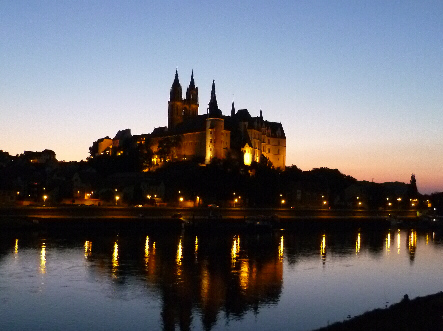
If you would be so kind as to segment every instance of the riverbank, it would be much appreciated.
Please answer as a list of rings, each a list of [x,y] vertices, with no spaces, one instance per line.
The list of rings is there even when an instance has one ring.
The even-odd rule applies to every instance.
[[[390,330],[443,330],[443,291],[436,294],[423,297],[418,297],[410,301],[406,295],[401,302],[392,305],[388,308],[384,309],[376,309],[343,322],[339,322],[315,331],[350,331],[358,330],[363,331],[368,330]]]
[[[63,207],[0,207],[0,228],[17,230],[50,228],[55,229],[96,229],[100,230],[113,229],[133,229],[137,230],[152,227],[169,229],[173,227],[187,227],[203,229],[233,228],[274,229],[321,229],[325,230],[331,227],[338,228],[373,228],[378,229],[390,227],[389,211],[352,210],[306,209],[274,208],[208,208],[204,207],[194,208],[140,207],[122,207],[67,206]],[[417,218],[415,211],[399,211],[399,217],[415,222]]]

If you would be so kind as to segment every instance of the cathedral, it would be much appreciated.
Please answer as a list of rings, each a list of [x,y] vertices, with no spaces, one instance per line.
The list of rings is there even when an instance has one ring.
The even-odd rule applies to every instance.
[[[276,168],[285,169],[286,153],[286,140],[284,131],[281,123],[264,121],[261,109],[259,116],[252,117],[247,109],[241,109],[236,111],[233,103],[229,115],[223,115],[218,106],[215,89],[215,84],[213,80],[210,101],[205,114],[199,114],[199,105],[198,88],[195,84],[193,72],[184,99],[177,69],[170,91],[170,98],[168,102],[168,126],[155,128],[152,133],[132,136],[138,145],[143,144],[149,145],[153,153],[152,162],[154,166],[161,166],[164,162],[196,159],[207,164],[213,159],[240,158],[245,165],[250,165],[253,161],[258,162],[264,160]],[[131,135],[130,130],[126,129],[118,132],[114,139],[104,138],[97,141],[96,155],[105,154],[111,154],[119,155],[120,142]]]

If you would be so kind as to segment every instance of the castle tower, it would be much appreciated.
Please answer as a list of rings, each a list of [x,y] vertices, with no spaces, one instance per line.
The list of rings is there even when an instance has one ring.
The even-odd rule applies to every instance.
[[[197,116],[198,114],[198,106],[199,108],[198,99],[198,87],[195,86],[194,78],[193,73],[193,69],[191,75],[191,80],[186,92],[186,96],[184,108],[184,116],[187,117]]]
[[[210,163],[211,159],[215,158],[222,159],[225,157],[223,148],[224,140],[224,120],[222,117],[222,113],[218,106],[216,98],[215,89],[215,82],[213,81],[211,94],[211,98],[209,103],[208,112],[208,117],[206,121],[206,152],[205,163],[208,164]]]
[[[182,88],[179,82],[178,73],[176,68],[175,78],[171,87],[170,92],[170,99],[168,103],[168,128],[171,132],[175,127],[175,126],[183,121],[183,107],[182,92]]]

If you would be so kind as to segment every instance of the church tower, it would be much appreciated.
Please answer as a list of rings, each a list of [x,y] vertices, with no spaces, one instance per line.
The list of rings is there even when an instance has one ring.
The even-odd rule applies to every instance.
[[[191,80],[186,92],[186,98],[184,104],[184,114],[185,118],[196,116],[198,115],[198,109],[199,105],[198,102],[198,87],[195,86],[194,78],[193,73],[193,69],[191,75]]]
[[[168,103],[168,130],[173,131],[176,125],[183,122],[183,107],[182,92],[182,88],[179,82],[178,73],[176,68],[175,78],[173,82],[172,86],[170,90],[170,99]]]
[[[206,121],[206,150],[205,163],[209,164],[213,158],[223,159],[225,156],[224,149],[223,147],[225,142],[224,131],[224,121],[221,110],[218,107],[215,91],[215,82],[213,81],[211,93],[211,98],[208,106],[208,117]]]

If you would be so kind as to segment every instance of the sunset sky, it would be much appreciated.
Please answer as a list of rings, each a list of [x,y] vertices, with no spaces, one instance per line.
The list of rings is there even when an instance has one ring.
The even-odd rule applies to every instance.
[[[192,68],[199,91],[200,114],[205,112],[210,96],[211,82],[215,79],[218,104],[224,114],[229,114],[232,99],[237,109],[246,108],[256,117],[262,108],[265,119],[282,123],[287,137],[287,165],[293,164],[304,170],[320,167],[335,168],[358,179],[378,182],[393,181],[408,182],[412,173],[416,174],[419,191],[424,194],[443,190],[443,1],[200,1],[52,1],[1,1],[0,6],[0,149],[15,155],[27,150],[54,149],[58,160],[85,160],[93,141],[105,136],[113,137],[119,129],[131,128],[133,134],[150,133],[154,127],[167,126],[167,102],[176,67],[184,92],[189,83]]]

